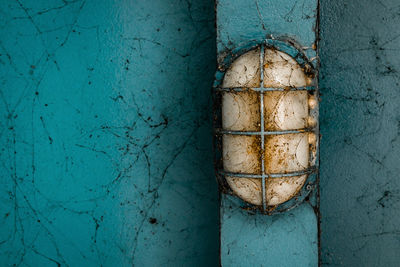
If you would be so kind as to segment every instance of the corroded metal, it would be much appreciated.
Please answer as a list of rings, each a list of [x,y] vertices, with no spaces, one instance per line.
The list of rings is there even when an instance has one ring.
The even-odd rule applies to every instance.
[[[250,44],[226,54],[226,58],[219,58],[219,69],[214,86],[215,94],[215,115],[214,125],[215,131],[216,171],[221,191],[227,194],[235,194],[250,203],[243,202],[245,209],[259,210],[268,215],[282,212],[293,208],[300,204],[315,186],[318,168],[318,98],[318,88],[315,81],[316,73],[310,62],[302,52],[295,44],[279,40],[268,39],[260,44]],[[304,109],[296,107],[298,111],[308,118],[304,121],[299,120],[281,125],[274,125],[272,111],[280,99],[290,99],[296,97],[298,98],[296,103],[306,105]],[[299,188],[295,193],[285,198],[272,198],[273,192],[267,188],[279,188],[283,183],[287,184],[294,183],[294,188]],[[290,159],[289,149],[295,145],[297,150],[298,144],[303,144],[303,151],[308,151],[309,155],[302,156],[307,162],[295,165]],[[295,63],[287,73],[286,66],[273,61],[274,54]],[[226,110],[226,106],[236,104],[233,112],[240,115],[231,119]],[[273,79],[276,70],[282,70],[277,74],[284,78],[282,82]],[[238,184],[246,196],[239,194],[240,190],[234,189]],[[261,186],[261,202],[256,199]],[[254,61],[243,62],[247,59],[240,56],[245,55]],[[242,64],[246,64],[244,70],[236,66]],[[253,63],[259,55],[259,65]],[[232,71],[237,81],[232,82]],[[294,103],[287,102],[287,107]],[[236,147],[234,152],[230,147]],[[284,109],[285,114],[290,113]],[[239,73],[240,69],[244,74]]]

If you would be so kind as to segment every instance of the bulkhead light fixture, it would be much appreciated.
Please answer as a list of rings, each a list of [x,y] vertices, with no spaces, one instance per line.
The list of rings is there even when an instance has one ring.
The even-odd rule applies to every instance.
[[[273,40],[267,40],[261,44],[252,45],[234,51],[222,61],[216,76],[215,91],[216,168],[220,187],[224,193],[230,193],[239,197],[249,206],[268,214],[285,211],[296,206],[303,201],[316,184],[318,140],[318,88],[316,84],[316,72],[304,54],[289,43]]]

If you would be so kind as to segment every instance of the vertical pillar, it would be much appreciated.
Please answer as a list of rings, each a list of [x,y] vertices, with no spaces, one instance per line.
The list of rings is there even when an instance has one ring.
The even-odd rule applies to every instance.
[[[281,214],[270,216],[252,213],[241,208],[240,202],[236,197],[221,194],[220,211],[221,234],[220,247],[221,266],[318,266],[318,214],[317,187],[309,198],[296,208]],[[314,0],[294,1],[296,0],[284,1],[262,0],[257,1],[239,0],[234,1],[220,0],[216,3],[217,19],[217,41],[218,59],[222,60],[228,51],[241,46],[252,41],[260,42],[266,38],[289,39],[300,45],[302,49],[309,59],[316,59],[316,38],[318,1]],[[313,60],[314,67],[317,67],[316,60]]]

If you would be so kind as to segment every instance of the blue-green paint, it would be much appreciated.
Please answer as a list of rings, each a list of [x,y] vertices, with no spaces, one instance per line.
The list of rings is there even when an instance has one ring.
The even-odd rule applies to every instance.
[[[320,168],[321,180],[321,229],[322,263],[327,266],[399,266],[400,236],[400,159],[400,112],[399,108],[400,98],[400,53],[400,29],[399,2],[395,0],[367,1],[336,1],[322,0],[321,5],[321,67],[320,84],[322,96],[320,119],[322,136]]]
[[[305,0],[301,1],[293,0],[286,1],[260,0],[249,1],[241,0],[232,1],[226,0],[217,0],[217,48],[220,53],[226,50],[231,50],[239,46],[246,44],[251,40],[262,41],[267,37],[272,38],[288,37],[295,40],[296,42],[305,47],[311,47],[315,41],[315,31],[317,15],[317,0]],[[309,57],[315,56],[315,52],[310,52]]]
[[[241,208],[237,200],[230,196],[223,196],[221,204],[221,258],[223,266],[318,266],[317,221],[313,208],[308,204],[304,204],[288,212],[271,216],[255,215]]]
[[[7,0],[0,2],[0,182],[0,266],[7,266],[114,266],[214,266],[218,264],[218,210],[216,185],[212,167],[211,90],[216,58],[213,1],[197,1],[67,1]]]
[[[267,216],[258,214],[254,215],[240,208],[240,201],[231,196],[221,195],[221,265],[226,266],[318,266],[318,236],[317,217],[310,202],[306,202],[293,210],[279,215]],[[217,48],[220,56],[224,57],[226,51],[240,47],[252,41],[260,42],[266,38],[290,38],[305,49],[306,53],[309,58],[315,57],[315,50],[310,49],[315,42],[315,30],[317,18],[317,1],[313,0],[295,1],[276,1],[268,0],[250,1],[242,0],[238,1],[218,0],[217,5]],[[312,202],[316,202],[312,197]]]

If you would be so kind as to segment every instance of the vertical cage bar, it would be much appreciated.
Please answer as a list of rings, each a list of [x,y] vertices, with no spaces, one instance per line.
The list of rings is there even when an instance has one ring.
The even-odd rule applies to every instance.
[[[260,127],[261,133],[261,161],[262,183],[262,195],[263,213],[264,211],[265,213],[267,204],[266,203],[266,191],[265,184],[266,186],[265,176],[264,149],[265,145],[264,144],[264,137],[265,139],[264,132],[264,93],[262,89],[260,92],[260,109],[261,123]],[[264,88],[263,82],[264,76],[264,55],[265,51],[264,49],[264,45],[262,42],[260,49],[260,88]]]

